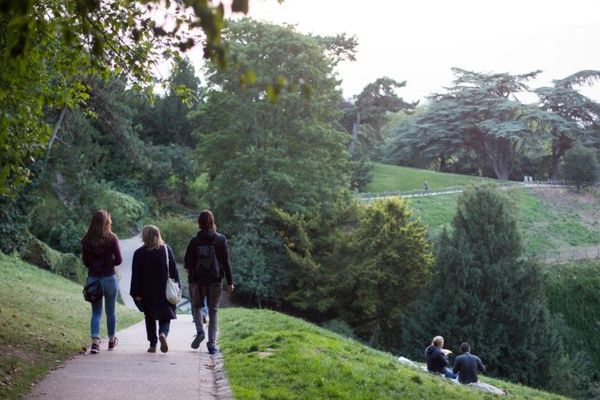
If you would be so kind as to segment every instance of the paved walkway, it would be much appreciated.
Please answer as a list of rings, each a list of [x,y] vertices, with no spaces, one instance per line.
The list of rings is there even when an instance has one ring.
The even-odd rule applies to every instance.
[[[196,331],[190,315],[178,315],[178,319],[172,321],[168,339],[169,351],[165,353],[158,352],[154,354],[146,352],[148,346],[144,321],[117,333],[120,342],[114,351],[107,351],[107,340],[103,341],[100,353],[95,355],[88,353],[75,357],[49,373],[33,390],[25,399],[68,400],[96,399],[103,400],[134,400],[191,399],[224,400],[233,399],[223,371],[223,361],[220,355],[210,356],[203,341],[198,350],[191,349],[190,344]]]
[[[129,294],[131,282],[132,268],[131,270],[133,254],[138,248],[142,246],[142,242],[141,235],[138,235],[124,240],[119,240],[119,244],[123,260],[120,266],[118,267],[119,285],[122,300],[126,306],[133,309],[137,309],[132,297]]]

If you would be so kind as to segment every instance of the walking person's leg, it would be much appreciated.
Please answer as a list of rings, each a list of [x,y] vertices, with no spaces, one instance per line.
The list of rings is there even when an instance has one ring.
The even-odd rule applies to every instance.
[[[207,348],[210,354],[215,354],[217,350],[215,342],[216,342],[217,324],[218,323],[217,314],[218,309],[222,291],[221,285],[216,286],[208,286],[206,291],[207,295],[207,299],[209,315],[208,334]]]
[[[157,335],[156,320],[151,316],[144,312],[147,336],[148,342],[149,340],[150,346],[147,352],[155,353],[157,345],[158,340]]]
[[[192,315],[193,319],[196,329],[196,335],[191,345],[192,349],[197,349],[202,341],[204,340],[205,336],[202,314],[202,306],[200,303],[199,299],[203,297],[200,286],[196,283],[190,284],[190,295],[192,302]]]
[[[91,303],[92,308],[92,312],[90,320],[90,329],[92,341],[90,352],[94,355],[100,351],[99,344],[100,346],[100,325],[102,314],[102,305],[103,299],[101,298]],[[98,278],[88,277],[87,284],[91,283],[98,280]]]
[[[103,278],[102,281],[103,291],[105,299],[105,308],[107,319],[107,330],[109,338],[109,342],[108,349],[111,350],[117,345],[118,341],[115,335],[117,319],[116,314],[116,303],[118,292],[118,281],[115,273],[115,275]]]
[[[170,320],[161,320],[163,321],[159,321],[159,339],[161,344],[160,348],[161,352],[165,353],[168,352],[168,346],[167,341],[166,339],[169,333],[170,325]]]

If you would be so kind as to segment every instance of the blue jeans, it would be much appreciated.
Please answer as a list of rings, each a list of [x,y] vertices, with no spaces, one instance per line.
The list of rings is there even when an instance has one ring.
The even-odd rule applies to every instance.
[[[453,373],[453,371],[451,369],[447,368],[445,368],[444,374],[445,378],[454,379],[456,379],[458,376],[458,374]]]
[[[100,323],[102,315],[102,304],[104,299],[105,310],[106,314],[108,336],[110,337],[114,336],[116,328],[116,302],[118,290],[118,281],[115,273],[113,275],[101,278],[88,276],[87,281],[88,284],[99,280],[101,282],[103,293],[103,297],[92,303],[92,314],[90,323],[91,333],[91,337],[100,338]]]

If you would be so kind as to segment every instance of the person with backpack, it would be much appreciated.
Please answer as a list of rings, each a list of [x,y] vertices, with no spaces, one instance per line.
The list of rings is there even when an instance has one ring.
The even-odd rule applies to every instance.
[[[97,354],[100,350],[100,324],[102,315],[103,297],[106,314],[108,336],[109,334],[108,351],[113,350],[119,341],[115,335],[117,318],[116,313],[116,302],[118,290],[118,282],[115,267],[123,263],[117,235],[112,232],[112,220],[109,212],[102,209],[94,213],[87,231],[81,241],[82,249],[82,261],[88,270],[87,285],[100,281],[103,296],[92,302],[92,312],[90,324],[92,342],[90,350],[90,354]]]
[[[218,350],[215,343],[217,328],[217,312],[222,292],[222,280],[226,279],[228,292],[233,292],[234,288],[229,257],[227,240],[225,236],[217,232],[213,214],[207,209],[201,212],[198,218],[199,232],[189,242],[184,258],[185,268],[188,273],[188,278],[192,303],[192,313],[197,333],[191,344],[192,349],[197,349],[205,337],[205,333],[202,318],[202,309],[205,297],[208,307],[208,334],[207,347],[209,354],[215,354]]]

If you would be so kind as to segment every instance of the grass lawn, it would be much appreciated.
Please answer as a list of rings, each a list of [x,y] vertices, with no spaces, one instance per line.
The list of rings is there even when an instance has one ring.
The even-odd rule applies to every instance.
[[[514,189],[504,192],[515,201],[519,210],[519,222],[525,247],[527,252],[541,252],[572,247],[600,245],[600,196],[589,193],[578,193],[561,189]],[[409,205],[428,228],[431,236],[437,236],[444,227],[449,227],[456,211],[456,205],[459,194],[448,194],[450,195],[409,198],[407,200]]]
[[[42,377],[53,367],[81,351],[90,343],[89,332],[89,323],[91,312],[91,305],[84,301],[81,291],[81,286],[64,278],[21,261],[18,257],[0,254],[0,332],[0,399],[18,399],[30,390],[31,383]],[[122,329],[142,319],[142,314],[128,309],[118,304],[118,329]],[[102,335],[106,336],[106,320],[103,316],[102,325]]]
[[[406,399],[495,399],[499,397],[474,390],[399,364],[393,355],[377,351],[301,320],[271,311],[228,308],[220,310],[220,343],[224,356],[226,370],[235,398],[239,400],[248,399]],[[563,397],[539,391],[526,387],[484,377],[482,380],[505,389],[510,394],[505,398],[516,399],[562,399]]]
[[[446,173],[414,168],[383,164],[375,163],[373,171],[373,180],[365,187],[363,191],[369,193],[401,191],[419,191],[423,190],[425,180],[428,184],[429,190],[434,190],[452,187],[466,186],[470,184],[481,183],[498,183],[498,180],[465,175]]]

